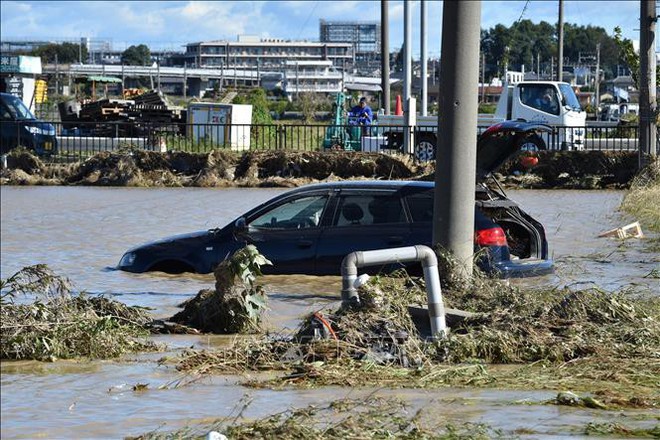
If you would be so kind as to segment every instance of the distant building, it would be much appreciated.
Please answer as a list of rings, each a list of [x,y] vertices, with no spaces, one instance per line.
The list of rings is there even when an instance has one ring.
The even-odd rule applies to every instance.
[[[381,36],[381,27],[379,22],[337,21],[326,21],[322,19],[320,22],[320,41],[323,43],[347,43],[351,45],[353,51],[354,57],[351,64],[355,71],[366,75],[371,74],[380,68]]]
[[[283,89],[289,97],[303,93],[311,93],[334,94],[342,91],[343,85],[343,74],[334,68],[331,62],[327,60],[325,61],[286,61],[283,81]]]
[[[218,68],[222,67],[235,68],[261,69],[265,71],[283,71],[287,61],[330,61],[332,65],[339,69],[352,60],[352,45],[345,43],[325,43],[302,41],[291,41],[279,39],[262,39],[250,36],[239,36],[237,41],[219,41],[197,42],[187,44],[183,58],[187,65],[193,67],[207,67]]]

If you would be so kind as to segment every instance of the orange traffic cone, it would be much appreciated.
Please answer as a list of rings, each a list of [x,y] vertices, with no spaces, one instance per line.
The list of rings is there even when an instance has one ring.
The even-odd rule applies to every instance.
[[[395,111],[395,115],[403,115],[401,96],[399,95],[396,96]]]

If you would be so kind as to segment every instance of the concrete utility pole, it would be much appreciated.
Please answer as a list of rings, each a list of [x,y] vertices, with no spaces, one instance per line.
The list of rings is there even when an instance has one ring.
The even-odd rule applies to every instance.
[[[559,7],[558,30],[558,70],[557,81],[563,81],[563,39],[564,35],[563,12],[563,0],[559,0]]]
[[[421,62],[421,97],[422,105],[421,112],[422,116],[427,116],[428,106],[428,84],[427,80],[428,72],[427,62],[428,57],[427,50],[427,0],[420,0],[421,18],[420,34]]]
[[[639,167],[643,167],[649,157],[656,157],[657,130],[656,123],[656,112],[657,108],[656,89],[655,31],[657,18],[656,13],[656,0],[640,0],[640,99]]]
[[[60,94],[59,89],[60,91],[59,82],[59,62],[58,55],[59,54],[55,53],[55,66],[56,70],[55,77],[55,94],[58,95]]]
[[[187,62],[184,62],[183,75],[183,91],[182,89],[184,99],[187,99]]]
[[[486,65],[485,57],[485,53],[481,53],[481,96],[480,103],[485,103],[485,87],[486,89],[485,80],[485,63]]]
[[[404,124],[407,128],[411,126],[411,116],[414,117],[411,113],[410,105],[411,93],[412,71],[411,59],[412,49],[412,25],[410,0],[404,0],[404,58],[403,62],[404,72],[404,80],[403,89],[404,97],[403,101],[404,119]],[[413,154],[413,148],[409,129],[405,129],[403,138],[404,144],[404,153]]]
[[[384,115],[390,115],[390,86],[389,82],[390,72],[389,45],[389,13],[388,9],[389,5],[389,0],[381,0],[381,72],[382,108],[384,108]]]
[[[442,44],[441,56],[438,131],[443,135],[438,137],[438,152],[436,165],[433,231],[433,245],[450,251],[457,260],[459,273],[455,274],[467,279],[472,275],[474,237],[477,119],[477,89],[473,86],[478,80],[478,71],[481,0],[459,2],[443,1]]]
[[[597,53],[596,65],[595,88],[595,102],[594,100],[596,111],[598,111],[598,107],[600,103],[600,52],[601,44],[597,43],[596,49]]]

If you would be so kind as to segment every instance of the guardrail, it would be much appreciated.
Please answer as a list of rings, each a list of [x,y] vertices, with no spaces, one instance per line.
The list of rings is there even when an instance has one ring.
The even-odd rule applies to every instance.
[[[368,127],[349,125],[336,126],[318,123],[314,124],[261,124],[239,125],[197,124],[158,122],[150,123],[117,121],[85,122],[0,121],[2,132],[2,154],[18,145],[33,149],[44,156],[47,161],[69,162],[82,160],[102,151],[116,151],[124,149],[163,151],[208,152],[215,149],[225,149],[239,152],[261,150],[315,151],[338,150],[403,152],[403,133],[409,127],[375,125]],[[584,150],[634,151],[638,149],[639,126],[587,126],[583,127],[554,127],[552,133],[543,139],[547,149]],[[436,127],[416,126],[414,130],[416,148],[436,148]],[[570,131],[583,130],[583,143],[569,145],[564,142]],[[479,133],[486,129],[479,126]]]

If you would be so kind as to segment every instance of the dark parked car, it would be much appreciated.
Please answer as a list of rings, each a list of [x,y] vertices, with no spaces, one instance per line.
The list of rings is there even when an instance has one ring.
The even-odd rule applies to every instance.
[[[193,272],[208,273],[221,261],[249,242],[254,244],[274,265],[264,267],[264,273],[283,274],[339,275],[341,260],[350,252],[423,244],[431,246],[434,182],[409,181],[344,181],[309,185],[289,191],[256,207],[225,227],[168,238],[131,249],[122,256],[118,268],[130,272],[161,271],[171,273]],[[500,191],[478,183],[476,191],[475,230],[475,251],[483,249],[478,260],[479,266],[486,271],[504,277],[516,277],[542,275],[552,271],[553,263],[549,258],[548,247],[543,226]],[[481,135],[478,147],[478,174],[482,179],[524,145],[529,145],[529,137],[545,126],[510,121],[491,127]],[[389,267],[371,270],[393,270]]]
[[[0,93],[0,154],[5,154],[15,147],[22,146],[31,149],[38,155],[46,155],[55,154],[57,150],[57,142],[55,128],[52,124],[40,121],[34,116],[20,98],[7,93]]]

